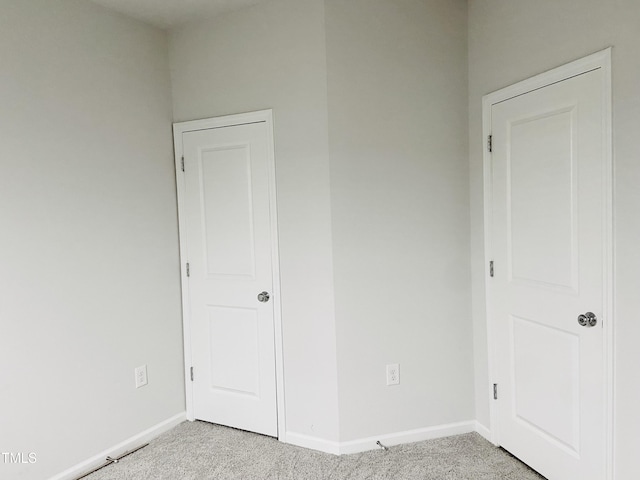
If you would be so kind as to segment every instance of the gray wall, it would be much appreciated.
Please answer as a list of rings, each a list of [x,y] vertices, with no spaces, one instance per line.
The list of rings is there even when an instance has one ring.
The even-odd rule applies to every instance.
[[[640,41],[640,10],[637,0],[547,0],[533,2],[529,0],[474,0],[469,3],[469,70],[470,152],[473,295],[476,371],[476,408],[478,421],[489,426],[489,380],[487,376],[486,321],[484,314],[483,267],[483,230],[481,96],[490,92],[609,46],[613,46],[614,155],[615,180],[615,306],[616,446],[616,478],[622,480],[636,478],[640,468],[640,458],[637,454],[640,444],[637,421],[637,406],[640,402],[637,368],[640,363],[640,324],[636,319],[640,308],[640,256],[638,249],[640,238],[640,144],[637,139],[640,128],[640,63],[637,58]]]
[[[466,1],[460,0],[326,0],[326,12],[332,219],[338,352],[341,442],[473,419],[472,327],[470,319],[467,124],[467,48]],[[400,363],[401,385],[386,387],[385,364]]]
[[[464,1],[370,1],[276,0],[171,31],[170,52],[175,117],[178,121],[266,108],[274,108],[280,233],[287,431],[330,442],[355,440],[370,436],[473,419],[472,337],[469,310],[469,230],[468,215],[466,63],[466,5]],[[390,388],[385,386],[385,363],[401,362],[401,386]]]
[[[84,0],[0,1],[0,157],[3,163],[0,178],[0,326],[0,434],[3,452],[36,452],[37,464],[16,466],[0,463],[1,478],[43,479],[68,468],[148,428],[184,411],[178,250],[171,136],[171,109],[165,34],[111,13]],[[148,364],[149,386],[134,389],[134,367]]]
[[[275,0],[173,31],[170,37],[170,50],[175,120],[180,121],[269,108],[274,110],[277,185],[285,377],[287,433],[310,436],[327,441],[338,440],[336,348],[333,289],[327,124],[326,64],[323,2],[314,0]]]

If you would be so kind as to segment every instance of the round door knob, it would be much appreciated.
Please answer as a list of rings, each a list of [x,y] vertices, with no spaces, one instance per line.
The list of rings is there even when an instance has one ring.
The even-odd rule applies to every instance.
[[[595,314],[591,312],[587,312],[584,314],[582,314],[578,316],[578,322],[581,326],[589,328],[593,327],[598,324],[597,323],[597,318]]]
[[[265,303],[269,301],[270,297],[269,293],[265,291],[264,291],[260,293],[259,293],[257,297],[258,301]]]

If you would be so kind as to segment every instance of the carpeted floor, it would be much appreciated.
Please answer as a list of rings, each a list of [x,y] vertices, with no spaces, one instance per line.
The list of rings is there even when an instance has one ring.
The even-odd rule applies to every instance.
[[[276,480],[387,480],[543,480],[545,479],[501,449],[497,448],[475,433],[391,447],[389,451],[379,450],[350,455],[336,456],[280,443],[276,439],[202,422],[185,422],[156,439],[148,446],[89,476],[84,480],[259,480],[263,479]]]

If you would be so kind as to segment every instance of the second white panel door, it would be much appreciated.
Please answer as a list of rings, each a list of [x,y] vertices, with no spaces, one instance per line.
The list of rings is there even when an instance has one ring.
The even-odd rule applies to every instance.
[[[194,418],[277,437],[277,420],[274,330],[272,244],[271,233],[268,148],[268,130],[265,122],[254,123],[185,132],[182,137],[185,172],[185,194],[182,209],[189,268],[188,285],[192,359],[194,369],[193,392]]]
[[[495,263],[495,278],[490,281],[495,346],[496,378],[498,385],[498,428],[500,444],[551,480],[602,480],[605,476],[605,402],[603,322],[604,318],[605,207],[603,72],[598,69],[492,105],[493,154],[492,244]]]

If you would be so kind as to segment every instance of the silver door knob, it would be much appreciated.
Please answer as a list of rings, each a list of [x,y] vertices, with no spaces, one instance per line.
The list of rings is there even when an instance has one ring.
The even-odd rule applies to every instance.
[[[269,301],[270,297],[269,293],[265,291],[264,291],[260,293],[259,293],[257,297],[258,301],[265,303]]]
[[[598,324],[597,323],[597,318],[595,314],[591,312],[587,312],[584,314],[582,314],[578,316],[578,322],[581,326],[589,328],[593,327]]]

